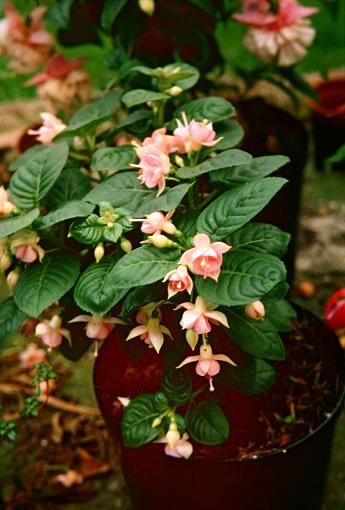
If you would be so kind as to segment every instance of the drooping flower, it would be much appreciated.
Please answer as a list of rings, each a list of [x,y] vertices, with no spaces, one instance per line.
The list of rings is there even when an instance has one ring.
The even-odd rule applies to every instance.
[[[135,150],[140,160],[138,164],[131,164],[131,166],[139,168],[139,178],[140,182],[149,188],[154,188],[158,186],[158,190],[157,197],[164,191],[166,185],[165,176],[169,174],[170,170],[170,160],[168,155],[158,149],[155,145],[151,144],[151,145],[142,146],[136,145]]]
[[[197,362],[195,369],[196,372],[199,376],[208,378],[210,383],[210,391],[214,391],[213,381],[213,377],[219,373],[221,368],[219,362],[222,361],[232,365],[237,366],[235,362],[230,358],[226,355],[222,354],[213,354],[211,346],[208,344],[200,346],[200,355],[190,356],[188,357],[180,364],[175,368],[179,369],[187,364]]]
[[[194,274],[200,275],[205,278],[209,277],[217,281],[219,276],[223,259],[222,255],[231,249],[232,247],[222,242],[212,242],[207,234],[198,234],[192,239],[195,247],[186,251],[182,256],[179,263],[183,265],[187,265]]]
[[[36,232],[29,230],[22,230],[15,234],[12,238],[10,242],[10,251],[14,254],[16,258],[26,263],[33,263],[38,258],[41,262],[45,254],[43,248],[38,245],[40,239]]]
[[[39,348],[35,342],[30,342],[27,346],[25,350],[21,352],[19,358],[20,358],[20,362],[23,368],[30,369],[36,364],[45,360],[46,353],[45,350]]]
[[[201,296],[197,296],[195,304],[188,302],[183,303],[177,306],[176,309],[185,308],[186,310],[183,314],[180,323],[183,329],[192,330],[199,335],[200,334],[207,335],[211,330],[211,323],[217,325],[222,324],[227,327],[229,327],[228,321],[224,313],[215,310],[218,306],[207,303]]]
[[[143,142],[143,146],[153,145],[160,151],[166,154],[169,154],[173,152],[182,150],[183,146],[180,141],[176,136],[168,135],[166,133],[166,128],[161,128],[155,130],[150,137],[146,137]]]
[[[88,338],[98,341],[101,341],[107,338],[113,329],[115,324],[124,324],[123,320],[116,318],[104,317],[96,315],[80,315],[69,321],[69,323],[82,322],[86,322],[85,331]]]
[[[189,123],[184,111],[182,114],[182,122],[178,119],[176,120],[177,124],[177,128],[173,132],[176,141],[175,143],[180,153],[189,153],[195,151],[199,151],[203,146],[212,147],[216,145],[222,138],[215,139],[216,133],[213,128],[213,124],[205,120],[200,122],[193,120]]]
[[[0,186],[0,217],[9,214],[15,210],[16,206],[9,200],[7,191],[5,190],[4,186]]]
[[[258,300],[254,302],[246,305],[245,308],[245,312],[247,316],[253,319],[258,320],[263,319],[265,315],[265,309],[264,304],[260,301]]]
[[[40,337],[45,345],[46,345],[50,348],[56,348],[62,343],[63,337],[67,339],[71,344],[71,337],[70,332],[66,329],[61,327],[62,323],[62,319],[59,315],[55,315],[49,320],[43,319],[36,325],[35,332],[36,336]]]
[[[177,458],[182,458],[186,459],[190,458],[193,452],[193,445],[188,441],[189,437],[187,433],[184,433],[182,437],[180,437],[173,447],[169,446],[166,435],[155,442],[165,444],[164,450],[166,455],[171,456]]]
[[[190,295],[193,287],[193,281],[189,275],[188,271],[186,266],[180,265],[175,269],[167,273],[164,278],[163,282],[169,281],[168,288],[168,297],[169,299],[177,293],[186,290]]]
[[[172,339],[171,331],[160,323],[161,317],[161,313],[158,311],[155,317],[152,315],[156,305],[152,302],[150,305],[140,308],[136,315],[136,320],[140,325],[132,329],[126,339],[127,341],[139,336],[148,346],[155,349],[158,354],[164,342],[164,335],[168,336]]]
[[[161,212],[157,211],[147,215],[145,219],[141,219],[137,218],[130,220],[133,222],[142,222],[141,231],[147,234],[159,234],[163,231],[171,235],[175,234],[177,229],[170,219],[175,211],[170,211],[165,215]]]
[[[315,31],[310,25],[310,21],[305,18],[318,12],[318,8],[301,6],[296,0],[280,0],[278,10],[275,14],[271,9],[270,3],[264,0],[256,2],[252,0],[248,0],[244,2],[244,12],[232,16],[237,20],[249,26],[245,39],[245,44],[252,53],[265,62],[270,63],[276,60],[278,65],[283,66],[290,66],[294,64],[304,57],[307,48],[312,42],[315,36]]]
[[[36,139],[43,144],[51,144],[55,136],[62,132],[67,126],[58,118],[54,115],[48,112],[42,112],[40,115],[43,120],[42,126],[36,130],[29,130],[28,133],[30,135],[37,135]]]
[[[83,483],[84,479],[83,475],[82,474],[78,472],[73,470],[70,470],[66,472],[68,473],[57,475],[55,479],[58,483],[62,484],[64,487],[69,488],[73,486],[74,485],[79,485]]]

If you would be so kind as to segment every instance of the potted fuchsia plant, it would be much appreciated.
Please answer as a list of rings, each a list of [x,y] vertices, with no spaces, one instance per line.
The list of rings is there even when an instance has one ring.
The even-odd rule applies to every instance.
[[[8,189],[1,188],[1,271],[6,277],[9,295],[0,305],[1,337],[9,336],[26,324],[50,351],[59,347],[70,358],[77,358],[94,341],[96,356],[100,342],[104,341],[95,366],[95,386],[101,409],[116,439],[136,509],[182,508],[229,508],[228,490],[237,509],[262,508],[319,508],[334,423],[341,399],[343,365],[335,338],[303,312],[291,332],[291,318],[297,314],[286,300],[285,267],[280,260],[288,245],[289,235],[272,225],[254,222],[257,214],[284,185],[285,179],[268,176],[288,162],[284,155],[253,158],[249,153],[233,148],[243,135],[240,126],[230,119],[236,111],[224,98],[210,97],[188,101],[187,90],[197,83],[198,70],[179,62],[162,68],[136,67],[136,71],[152,79],[152,89],[112,90],[75,113],[66,125],[52,115],[43,115],[43,126],[31,133],[41,142],[19,156],[10,167],[13,173]],[[36,414],[40,386],[26,407],[26,414]],[[49,365],[40,366],[41,379],[50,379]],[[12,431],[2,422],[2,435]],[[285,335],[287,358],[285,352],[280,333]]]

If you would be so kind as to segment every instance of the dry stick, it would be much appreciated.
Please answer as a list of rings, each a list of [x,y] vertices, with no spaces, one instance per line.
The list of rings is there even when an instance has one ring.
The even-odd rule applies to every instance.
[[[96,408],[80,405],[65,401],[56,397],[43,395],[38,396],[39,401],[53,408],[67,412],[84,415],[95,416],[100,416],[100,411]],[[5,383],[0,383],[0,393],[8,395],[13,395],[22,393],[23,390],[25,394],[31,395],[34,394],[32,390],[27,388],[23,389],[20,385]]]

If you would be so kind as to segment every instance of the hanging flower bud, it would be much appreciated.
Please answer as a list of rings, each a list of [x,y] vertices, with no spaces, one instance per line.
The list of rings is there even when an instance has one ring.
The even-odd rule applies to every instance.
[[[186,338],[187,342],[193,351],[194,351],[195,348],[198,342],[199,336],[193,329],[188,329],[186,332]]]
[[[147,240],[141,242],[141,244],[151,244],[154,246],[158,248],[169,248],[175,246],[177,244],[165,236],[161,234],[152,234],[154,235],[148,237]]]
[[[175,97],[179,95],[183,92],[183,89],[177,86],[174,86],[172,87],[166,91],[169,94],[174,97]]]
[[[6,279],[7,285],[10,291],[13,291],[18,282],[18,281],[20,277],[20,269],[18,268],[15,269],[9,272]]]
[[[0,273],[3,273],[11,266],[12,262],[12,258],[10,254],[6,251],[5,251],[1,254],[0,255]]]
[[[132,250],[132,244],[129,240],[124,237],[123,236],[120,240],[120,245],[122,249],[125,253],[130,253]]]
[[[264,318],[265,314],[265,308],[262,302],[258,300],[254,302],[245,306],[245,312],[247,316],[255,320],[261,320]]]
[[[166,435],[166,439],[167,443],[170,448],[174,448],[180,439],[180,433],[179,433],[177,425],[175,421],[172,421],[170,424],[169,429]]]
[[[105,251],[104,248],[103,243],[99,243],[96,247],[94,251],[94,256],[97,264],[98,263],[99,263],[104,256]]]
[[[139,7],[142,11],[150,16],[151,16],[154,14],[155,8],[155,4],[154,0],[138,0],[138,3]]]

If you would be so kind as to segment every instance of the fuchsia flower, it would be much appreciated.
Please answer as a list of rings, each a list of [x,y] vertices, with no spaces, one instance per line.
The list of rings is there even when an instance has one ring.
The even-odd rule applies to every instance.
[[[182,116],[182,123],[178,118],[176,121],[178,126],[173,132],[176,139],[176,144],[180,153],[189,153],[194,151],[198,151],[204,146],[211,147],[217,144],[222,138],[215,140],[216,133],[213,129],[213,125],[206,120],[200,122],[193,120],[189,123],[185,113],[183,111]]]
[[[43,248],[38,245],[40,239],[36,232],[28,230],[22,230],[15,234],[12,238],[10,245],[11,252],[14,254],[17,259],[25,263],[32,263],[38,259],[39,259],[41,262],[45,254]]]
[[[213,377],[219,373],[221,368],[218,361],[222,361],[232,365],[237,366],[235,362],[230,358],[226,355],[222,354],[213,354],[211,346],[207,344],[200,347],[200,355],[190,356],[183,360],[181,364],[176,367],[178,369],[186,365],[187,364],[196,362],[197,364],[195,368],[196,373],[200,376],[208,378],[210,382],[210,391],[214,391],[214,388],[212,382]]]
[[[176,309],[185,308],[186,310],[183,314],[180,324],[183,329],[193,330],[195,333],[207,335],[211,330],[210,322],[216,325],[222,324],[227,327],[229,327],[227,319],[224,313],[215,311],[217,306],[206,302],[201,296],[197,296],[195,304],[188,302],[183,303],[177,306]]]
[[[276,13],[270,10],[270,3],[264,0],[246,0],[244,3],[244,12],[233,16],[236,20],[250,26],[245,38],[245,43],[247,47],[252,53],[265,62],[271,63],[276,59],[279,66],[291,66],[304,57],[307,48],[312,42],[315,36],[315,31],[310,25],[310,21],[305,18],[318,12],[317,8],[301,6],[296,0],[280,0],[278,12]]]
[[[41,337],[42,341],[46,345],[50,348],[56,348],[61,344],[64,336],[71,344],[71,337],[70,332],[66,329],[61,327],[62,323],[62,319],[59,315],[55,315],[49,320],[43,320],[39,322],[36,326],[35,331],[36,336]]]
[[[113,329],[115,324],[124,324],[124,322],[117,318],[108,318],[100,316],[94,315],[79,315],[68,322],[70,323],[81,322],[85,322],[87,323],[85,327],[86,335],[89,338],[97,341],[101,341],[107,338]]]
[[[14,211],[16,207],[13,203],[9,201],[8,196],[8,194],[3,185],[0,188],[0,217],[9,214]]]
[[[62,132],[67,126],[58,118],[54,115],[50,113],[46,112],[42,112],[40,115],[43,120],[42,126],[37,130],[29,130],[28,133],[30,135],[38,135],[36,138],[40,143],[45,144],[51,144],[55,136]]]
[[[260,301],[258,300],[254,302],[246,305],[245,308],[245,312],[247,316],[255,320],[260,320],[264,318],[265,316],[265,309],[264,304]]]
[[[180,265],[175,269],[167,273],[164,278],[163,282],[169,281],[168,288],[168,297],[169,299],[177,293],[186,290],[190,295],[193,287],[193,281],[188,273],[187,267]]]
[[[179,152],[182,146],[178,138],[174,136],[166,134],[166,128],[161,128],[156,130],[152,133],[150,137],[146,137],[143,142],[143,146],[153,145],[160,151],[166,154],[169,154],[178,150]]]
[[[165,177],[170,171],[170,159],[166,154],[158,149],[155,145],[151,144],[151,145],[140,146],[136,145],[135,150],[140,160],[138,164],[131,164],[131,166],[139,168],[139,178],[140,182],[150,188],[158,187],[158,196],[164,191],[166,184]]]
[[[164,451],[166,455],[171,456],[177,458],[182,458],[186,459],[190,458],[193,452],[193,445],[188,441],[189,437],[187,433],[184,433],[183,436],[178,439],[173,446],[169,445],[167,435],[157,441],[157,443],[164,443],[165,445]]]
[[[20,361],[22,366],[27,369],[31,369],[35,364],[41,362],[45,360],[46,352],[42,349],[39,348],[35,342],[30,342],[27,346],[25,350],[21,352],[20,357]]]
[[[83,475],[80,473],[74,470],[69,470],[67,473],[58,475],[55,478],[56,482],[62,484],[65,488],[69,488],[75,485],[79,485],[83,483],[84,479]]]
[[[225,253],[231,249],[232,247],[222,242],[214,242],[213,244],[207,234],[198,234],[192,239],[195,247],[186,251],[182,256],[179,262],[180,264],[187,265],[194,274],[200,275],[205,278],[209,277],[217,281],[219,276],[222,262],[222,254]]]
[[[156,307],[155,302],[145,307],[140,308],[136,316],[136,320],[140,325],[132,329],[126,339],[126,341],[130,340],[138,336],[150,347],[155,349],[158,354],[164,342],[164,334],[173,339],[170,330],[160,323],[161,315],[158,310],[157,317],[153,317],[152,314]]]
[[[325,307],[324,313],[326,324],[334,331],[343,330],[345,327],[345,287],[335,292],[331,297],[327,303]]]
[[[146,219],[132,219],[131,222],[142,222],[141,231],[147,234],[159,234],[163,231],[171,235],[175,234],[177,229],[170,219],[175,211],[171,211],[165,215],[159,211],[146,215]]]

